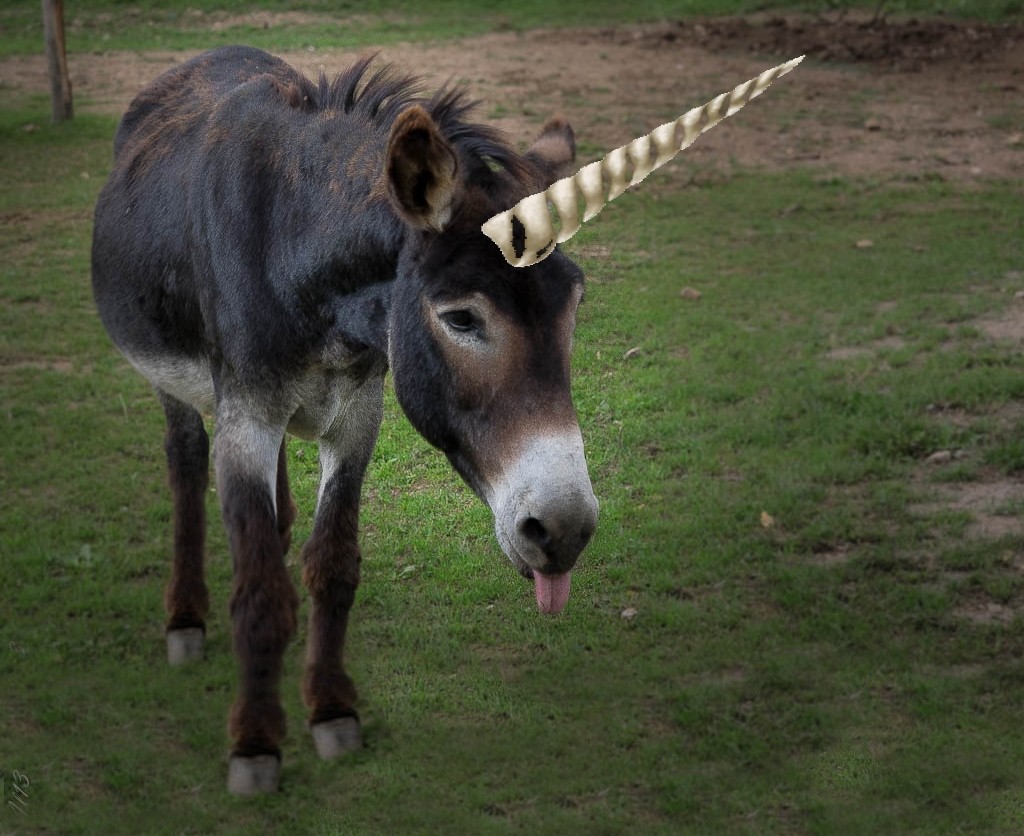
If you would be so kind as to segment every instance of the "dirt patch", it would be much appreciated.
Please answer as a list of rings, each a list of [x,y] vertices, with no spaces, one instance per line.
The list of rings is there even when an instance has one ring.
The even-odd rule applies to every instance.
[[[936,64],[966,64],[988,61],[993,54],[1016,48],[1024,42],[1024,27],[1012,24],[994,25],[914,18],[895,20],[862,12],[838,11],[813,17],[767,14],[671,24],[648,38],[671,43],[680,40],[696,43],[713,50],[724,48],[768,55],[783,54],[805,54],[823,61],[883,65],[901,71],[917,71]]]
[[[983,599],[963,603],[954,608],[953,612],[955,616],[977,625],[1007,625],[1014,621],[1018,613],[1018,609],[1010,605]]]
[[[962,342],[955,338],[960,329],[967,327],[977,332],[979,344],[986,341],[1024,347],[1024,296],[1019,292],[1001,310],[963,322],[947,323],[947,329],[951,338],[938,350],[949,351],[961,346]],[[906,341],[897,334],[891,333],[884,337],[864,345],[854,346],[834,345],[821,356],[831,361],[844,361],[875,357],[886,352],[900,350],[906,347]],[[876,313],[881,315],[895,309],[898,304],[891,302],[882,302],[876,308]],[[933,411],[944,411],[944,405],[936,404]],[[965,421],[970,422],[968,416],[962,416]]]
[[[891,335],[872,342],[865,346],[837,347],[831,349],[824,354],[827,359],[839,361],[869,357],[875,357],[879,352],[900,350],[905,347],[905,342],[900,336]]]
[[[922,563],[940,574],[940,587],[951,591],[957,602],[950,612],[957,619],[976,626],[1000,626],[1012,623],[1024,613],[1024,598],[1014,590],[1024,568],[1024,558],[1016,544],[1024,532],[1024,480],[1003,475],[991,469],[984,469],[974,481],[936,484],[929,481],[955,460],[955,455],[939,464],[932,462],[922,464],[916,475],[928,497],[927,501],[911,504],[907,510],[913,515],[928,519],[950,511],[964,513],[969,520],[962,535],[964,541],[971,541],[990,555],[998,557],[997,565],[980,572],[977,567],[941,568],[936,554],[929,554]],[[967,426],[979,417],[968,415],[960,409],[942,412],[943,417],[960,426]],[[1016,413],[1019,407],[1014,403],[1007,411]],[[978,579],[982,577],[996,585],[991,587]],[[996,413],[996,421],[1005,417]]]
[[[839,174],[915,179],[938,178],[967,182],[982,177],[1014,178],[1024,174],[1024,50],[1020,27],[983,27],[940,21],[906,21],[867,25],[865,20],[786,17],[718,20],[524,33],[503,32],[437,44],[399,44],[383,50],[382,57],[422,73],[429,87],[450,79],[463,82],[486,104],[480,115],[525,143],[551,113],[564,112],[576,128],[583,161],[594,159],[785,58],[808,53],[812,58],[726,125],[706,135],[676,163],[658,172],[656,183],[678,185],[692,180],[694,167],[727,171],[734,165],[771,168],[815,167]],[[161,51],[70,55],[69,60],[79,112],[121,113],[143,85],[189,53]],[[40,55],[0,60],[0,97],[9,98],[19,91],[47,91],[45,59]],[[282,56],[310,75],[335,72],[352,62],[354,50],[307,50]],[[246,14],[211,21],[227,30],[238,24],[276,26],[288,22],[268,13],[263,21]]]
[[[1024,302],[1015,299],[1015,304],[1001,313],[977,319],[973,323],[983,334],[991,340],[998,342],[1009,342],[1024,346]]]
[[[815,552],[807,561],[812,565],[827,568],[832,568],[846,565],[853,559],[856,554],[856,549],[852,544],[841,542],[835,546],[824,550]]]
[[[37,371],[50,371],[65,374],[71,374],[75,372],[75,363],[69,359],[17,359],[19,360],[0,361],[0,372],[17,372],[26,370]]]
[[[874,356],[874,352],[868,348],[853,346],[855,347],[839,347],[829,350],[825,355],[827,359],[840,361],[845,360],[856,359]]]
[[[1024,507],[1024,481],[1014,479],[994,477],[988,480],[948,485],[935,486],[935,499],[928,502],[912,505],[910,509],[915,514],[930,515],[950,510],[967,512],[973,518],[966,531],[968,538],[983,539],[998,539],[1006,536],[1024,534],[1024,520],[1015,510]]]
[[[910,513],[928,517],[948,510],[965,512],[971,519],[966,531],[967,538],[997,540],[1004,537],[1024,535],[1024,480],[1002,474],[990,468],[983,468],[974,480],[936,484],[935,480],[941,478],[946,467],[956,468],[972,458],[968,452],[959,450],[934,451],[918,468],[914,478],[931,496],[925,501],[910,505]],[[969,411],[958,405],[934,404],[928,407],[929,414],[937,421],[961,430],[967,429],[981,422],[991,425],[996,432],[1003,433],[1019,425],[1024,415],[1024,403],[1012,401],[983,411]]]

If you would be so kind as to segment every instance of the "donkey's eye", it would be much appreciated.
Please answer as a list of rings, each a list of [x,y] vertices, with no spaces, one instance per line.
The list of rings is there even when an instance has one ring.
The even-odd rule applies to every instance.
[[[449,327],[456,331],[466,333],[478,330],[479,326],[479,322],[471,311],[464,309],[454,309],[441,314],[440,317],[445,323]]]

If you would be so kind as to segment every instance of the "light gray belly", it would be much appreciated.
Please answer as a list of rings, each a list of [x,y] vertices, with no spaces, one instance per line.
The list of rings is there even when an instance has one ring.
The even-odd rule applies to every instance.
[[[313,440],[334,436],[343,428],[338,425],[354,406],[358,411],[358,401],[365,390],[360,391],[368,379],[383,376],[386,366],[382,363],[373,365],[368,369],[364,363],[346,367],[313,366],[286,385],[283,394],[285,402],[265,405],[268,411],[288,414],[287,431],[301,438]],[[158,357],[129,357],[129,361],[152,385],[175,398],[188,404],[207,417],[216,415],[216,399],[209,362],[204,358]]]

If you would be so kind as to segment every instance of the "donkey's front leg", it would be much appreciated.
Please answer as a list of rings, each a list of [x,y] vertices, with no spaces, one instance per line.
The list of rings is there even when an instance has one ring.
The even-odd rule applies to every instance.
[[[360,552],[358,542],[359,503],[361,487],[380,424],[382,405],[381,379],[370,379],[352,401],[359,406],[347,411],[337,437],[322,440],[320,449],[321,481],[313,531],[303,550],[303,576],[311,601],[303,695],[310,712],[309,721],[318,753],[323,758],[332,758],[363,746],[356,707],[356,688],[344,668],[343,656],[348,617],[360,579]]]
[[[216,474],[223,515],[233,557],[234,581],[230,610],[233,623],[234,649],[240,665],[240,692],[230,714],[229,729],[233,741],[228,780],[228,790],[238,795],[277,790],[280,771],[280,747],[286,726],[278,689],[284,650],[295,630],[298,600],[285,566],[276,510],[277,466],[284,431],[229,404],[218,407],[214,450]]]

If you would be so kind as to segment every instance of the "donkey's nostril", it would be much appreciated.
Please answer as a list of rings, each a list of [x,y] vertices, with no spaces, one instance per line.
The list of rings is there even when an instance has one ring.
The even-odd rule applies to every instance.
[[[533,517],[528,517],[519,524],[520,531],[522,535],[537,546],[543,551],[547,550],[551,543],[551,537],[547,530],[541,521]]]

